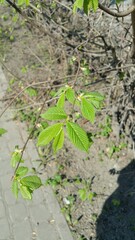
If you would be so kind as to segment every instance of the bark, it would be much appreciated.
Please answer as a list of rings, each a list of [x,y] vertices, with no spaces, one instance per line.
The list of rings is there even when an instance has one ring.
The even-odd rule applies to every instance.
[[[132,49],[132,54],[131,52],[132,56],[131,56],[134,60],[135,58],[135,12],[134,10],[131,14],[132,28],[132,36],[133,34],[132,38],[133,36]],[[132,5],[135,6],[135,0],[132,0]]]

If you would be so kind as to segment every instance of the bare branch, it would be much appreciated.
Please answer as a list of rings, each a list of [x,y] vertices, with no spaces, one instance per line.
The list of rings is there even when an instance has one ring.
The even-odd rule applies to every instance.
[[[6,0],[6,2],[14,8],[18,13],[22,15],[22,10],[21,12],[20,8],[18,8],[16,4],[13,2],[9,0]]]
[[[117,17],[123,17],[127,16],[133,12],[134,10],[135,12],[135,6],[132,6],[125,11],[121,12],[115,12],[104,6],[100,3],[98,4],[100,5],[98,5],[100,9],[112,16]]]

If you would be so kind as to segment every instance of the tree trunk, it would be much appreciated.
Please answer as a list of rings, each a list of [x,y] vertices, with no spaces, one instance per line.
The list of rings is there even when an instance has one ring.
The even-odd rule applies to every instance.
[[[135,12],[134,10],[131,14],[132,29],[133,40],[132,45],[132,56],[131,56],[134,60],[135,58]],[[135,0],[132,0],[132,5],[135,6]]]

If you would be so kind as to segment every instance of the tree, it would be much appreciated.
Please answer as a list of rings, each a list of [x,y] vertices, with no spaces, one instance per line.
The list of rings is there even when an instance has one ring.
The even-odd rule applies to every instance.
[[[94,11],[96,11],[98,8],[110,15],[119,18],[123,18],[129,15],[131,15],[132,31],[133,35],[133,39],[131,56],[134,60],[135,58],[135,0],[132,0],[132,6],[130,6],[127,10],[120,12],[116,12],[111,10],[107,7],[102,4],[97,0],[76,0],[73,4],[73,11],[76,12],[78,8],[79,9],[83,10],[87,15],[91,9]],[[28,16],[24,13],[18,5],[22,4],[26,4],[27,6],[31,5],[29,1],[30,0],[20,0],[12,2],[11,0],[5,0],[10,6],[11,6],[20,14],[25,18],[28,20]],[[124,2],[124,0],[116,0],[116,4],[119,4],[120,2]],[[3,3],[4,1],[4,0],[0,0],[0,3]]]
[[[46,112],[41,115],[43,119],[50,121],[56,121],[58,122],[50,126],[45,126],[41,131],[38,138],[38,146],[43,146],[48,144],[52,141],[52,147],[55,154],[60,148],[62,148],[64,140],[64,130],[66,129],[67,134],[71,142],[78,148],[82,150],[87,152],[90,147],[92,143],[92,139],[90,134],[89,134],[76,123],[77,118],[74,113],[75,107],[79,108],[80,113],[84,118],[92,123],[94,122],[96,110],[101,109],[104,98],[101,94],[97,93],[82,92],[82,93],[74,91],[74,86],[67,86],[58,90],[57,96],[58,100],[56,106],[49,108]],[[24,198],[31,199],[33,191],[42,185],[40,179],[36,176],[26,176],[28,172],[28,168],[20,165],[23,161],[22,157],[25,146],[24,146],[23,150],[16,149],[12,156],[11,162],[13,167],[15,167],[12,189],[17,198],[19,189],[21,193]],[[126,11],[121,13],[116,13],[105,7],[96,0],[76,0],[73,6],[73,11],[76,12],[78,8],[83,10],[87,15],[92,8],[95,12],[98,7],[105,12],[115,17],[122,17],[135,13],[134,5]],[[11,6],[29,22],[38,26],[34,20],[27,15],[27,12],[24,12],[20,4],[25,3],[28,7],[30,6],[34,7],[29,2],[25,0],[16,2],[15,3],[9,0],[6,0]],[[65,100],[71,104],[71,114],[67,114],[64,108]],[[133,57],[135,57],[135,42],[133,38]],[[70,43],[66,42],[66,43],[71,45]],[[134,15],[132,19],[133,22]],[[133,30],[133,35],[135,32]]]

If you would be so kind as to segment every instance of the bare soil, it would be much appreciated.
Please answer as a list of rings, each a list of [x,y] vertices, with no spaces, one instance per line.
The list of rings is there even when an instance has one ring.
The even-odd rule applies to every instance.
[[[101,111],[97,113],[96,122],[93,126],[90,123],[79,120],[82,127],[92,132],[94,142],[90,149],[89,154],[86,154],[74,148],[66,139],[64,148],[57,156],[53,156],[48,148],[42,149],[43,153],[40,157],[38,173],[44,174],[50,184],[54,187],[54,191],[64,213],[75,240],[131,240],[135,239],[135,206],[134,202],[135,198],[135,177],[134,172],[135,168],[134,155],[134,75],[135,69],[130,57],[131,41],[132,43],[130,24],[130,18],[128,17],[123,20],[114,19],[99,11],[95,14],[91,13],[89,18],[80,13],[75,16],[65,8],[63,9],[58,5],[53,11],[52,16],[50,8],[43,13],[41,20],[38,14],[34,15],[35,22],[40,20],[44,29],[25,22],[19,15],[15,22],[14,17],[15,13],[8,7],[4,6],[0,8],[0,37],[1,63],[9,81],[9,88],[5,98],[7,104],[14,103],[12,107],[17,113],[19,110],[19,116],[21,120],[26,120],[30,128],[43,103],[45,102],[45,109],[50,105],[55,103],[56,99],[51,100],[53,95],[53,91],[66,84],[72,84],[76,81],[75,88],[87,91],[98,91],[106,96],[105,104]],[[83,189],[87,193],[93,193],[91,200],[87,199],[83,202],[78,191]],[[37,93],[35,96],[30,96],[26,90],[29,86],[35,89]],[[110,122],[108,131],[106,120],[107,116]],[[89,69],[89,73],[85,75],[83,68]],[[46,14],[50,15],[52,20],[46,18]]]

